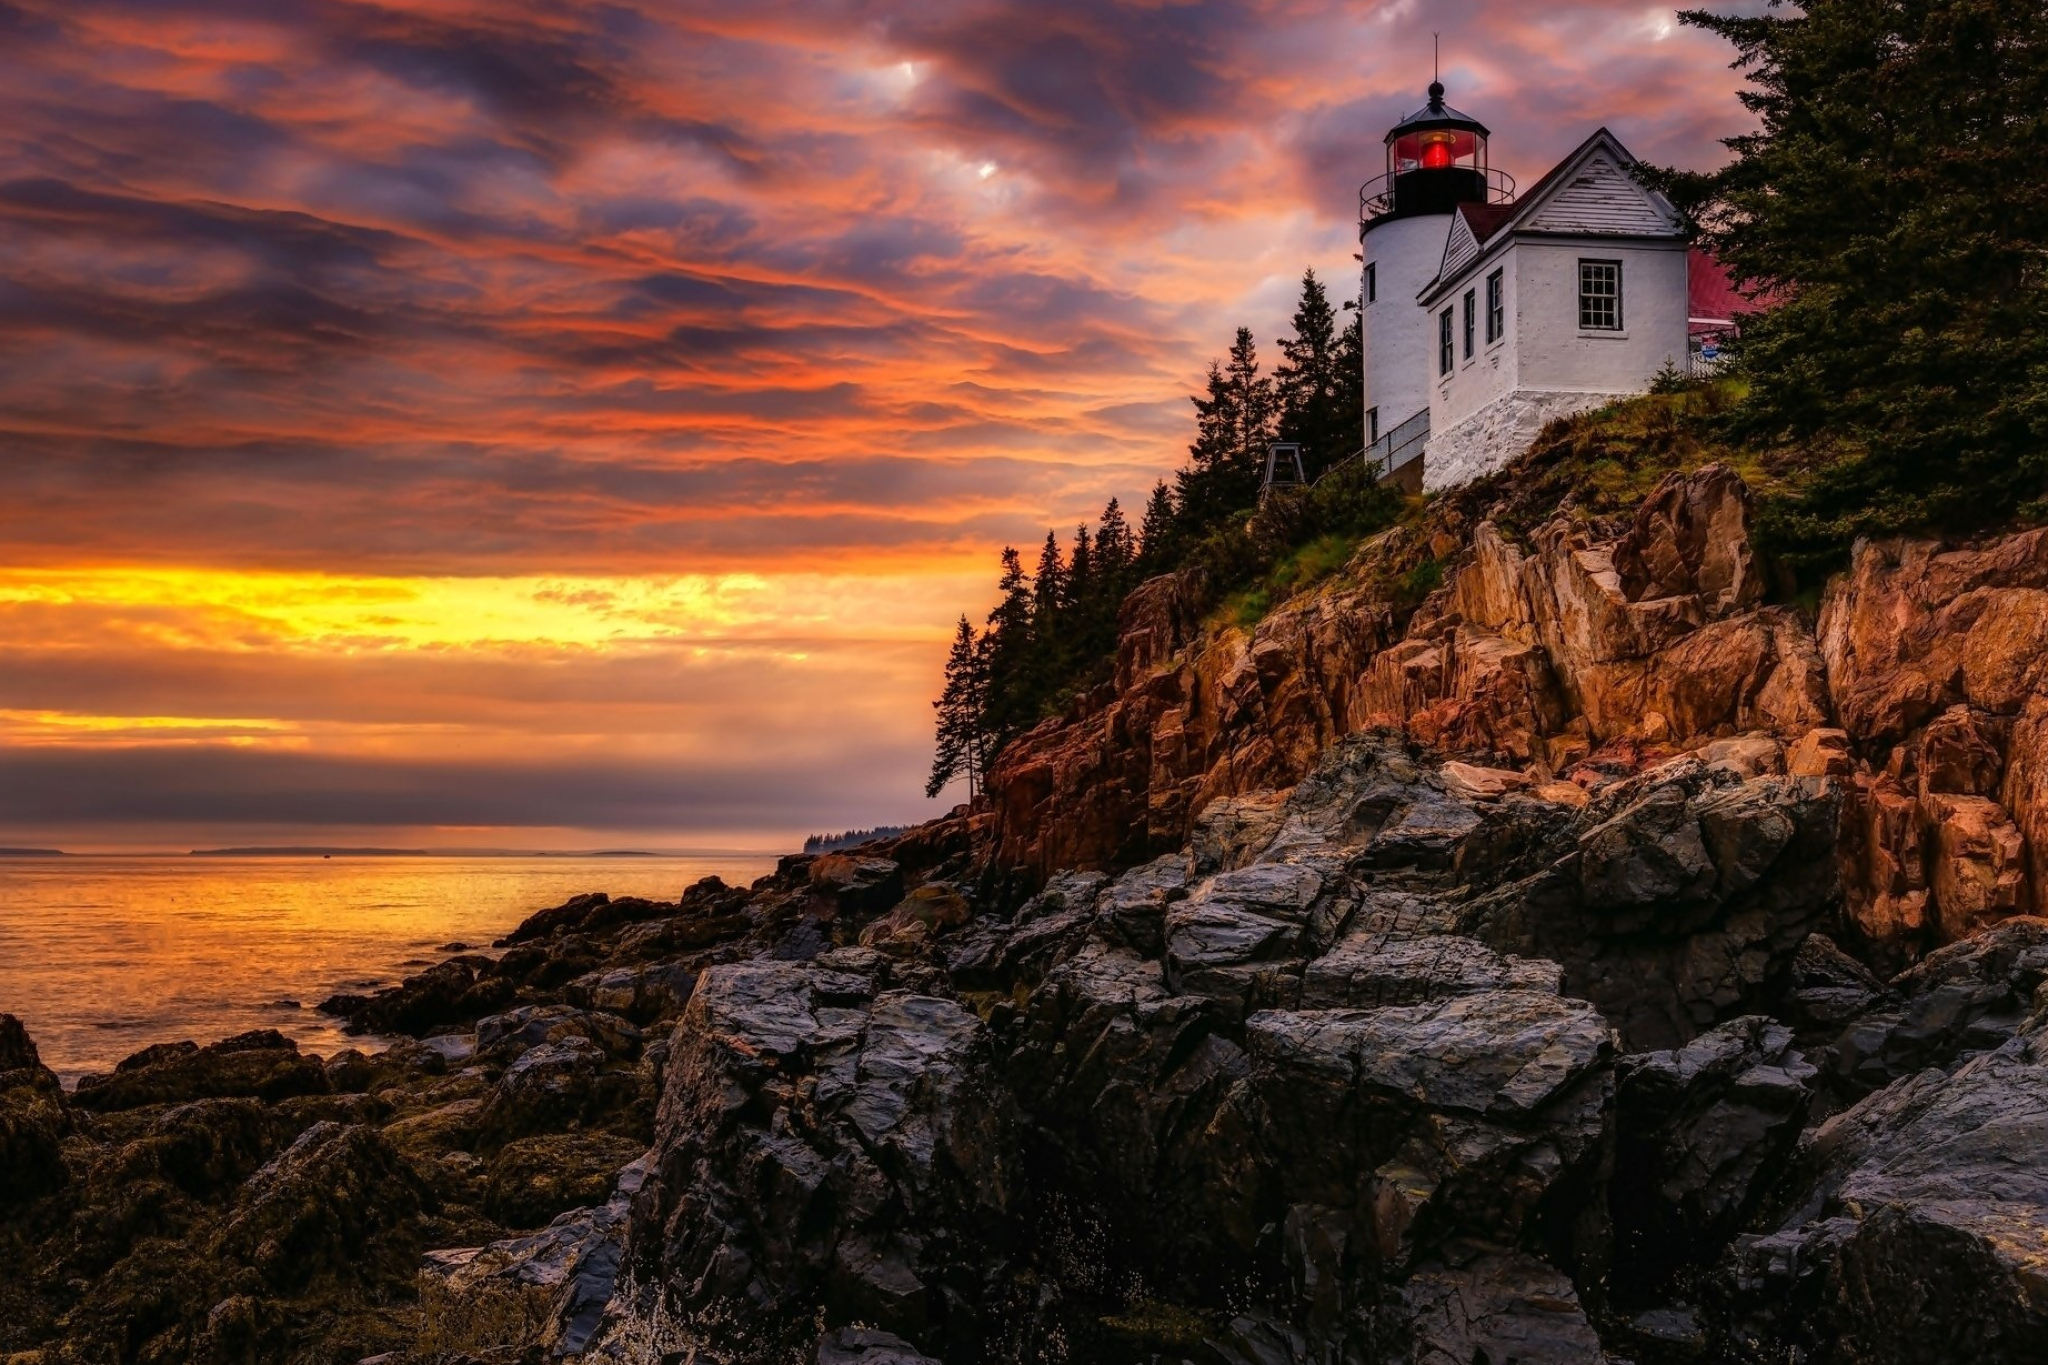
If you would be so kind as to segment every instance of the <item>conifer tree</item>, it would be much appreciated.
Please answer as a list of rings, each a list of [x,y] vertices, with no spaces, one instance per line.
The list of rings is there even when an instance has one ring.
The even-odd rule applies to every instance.
[[[1274,374],[1278,439],[1301,443],[1311,474],[1355,447],[1348,443],[1351,433],[1343,428],[1339,406],[1340,382],[1338,370],[1340,348],[1334,313],[1322,284],[1311,269],[1303,273],[1302,292],[1292,319],[1293,334],[1279,343],[1283,359]]]
[[[1687,211],[1740,287],[1774,302],[1743,323],[1738,357],[1752,384],[1740,413],[1748,436],[1834,446],[1836,451],[1789,510],[1766,505],[1761,529],[1793,561],[1822,565],[1858,535],[1923,527],[1966,529],[2021,511],[2048,517],[2048,156],[2044,156],[2042,111],[2048,108],[2048,9],[2037,0],[1804,1],[1796,9],[1772,0],[1762,14],[1685,13],[1680,20],[1731,41],[1750,87],[1739,97],[1760,123],[1756,132],[1726,140],[1733,159],[1712,174],[1649,173]]]
[[[1049,529],[1034,577],[1032,618],[1034,632],[1042,635],[1051,629],[1062,601],[1065,589],[1066,571],[1056,533]]]
[[[1238,327],[1225,369],[1226,379],[1236,399],[1237,425],[1235,456],[1252,486],[1242,505],[1248,506],[1254,501],[1268,446],[1275,436],[1279,407],[1272,379],[1261,374],[1254,338],[1249,328]]]
[[[1156,483],[1147,502],[1141,524],[1137,571],[1143,575],[1155,574],[1169,569],[1178,556],[1177,509],[1171,490],[1163,479]]]
[[[1239,327],[1225,363],[1211,365],[1207,378],[1207,395],[1190,399],[1197,411],[1197,435],[1190,447],[1190,463],[1175,476],[1181,525],[1196,536],[1238,512],[1255,506],[1268,445],[1274,437],[1278,410],[1272,379],[1261,374],[1251,330]]]
[[[1076,528],[1073,548],[1069,556],[1065,588],[1066,615],[1071,619],[1078,619],[1079,614],[1084,611],[1094,591],[1093,555],[1090,532],[1084,524]]]
[[[968,782],[970,802],[975,798],[985,769],[986,743],[982,720],[985,706],[986,653],[967,617],[962,614],[945,668],[942,695],[933,704],[936,714],[935,755],[925,794],[934,799],[953,781],[962,777]]]
[[[1128,576],[1128,570],[1135,557],[1135,547],[1130,529],[1117,499],[1112,497],[1105,506],[1098,523],[1094,552],[1094,567],[1099,580],[1107,585],[1105,589],[1119,596]]]
[[[1362,335],[1362,308],[1351,311],[1349,322],[1339,336],[1336,363],[1336,395],[1334,403],[1333,423],[1338,437],[1338,459],[1366,444],[1364,414],[1364,349]]]
[[[998,583],[999,601],[988,617],[982,644],[986,662],[985,704],[981,727],[989,736],[991,753],[1034,720],[1037,706],[1034,686],[1033,595],[1018,552],[1012,547],[1004,547],[1000,560],[1002,571]]]
[[[1237,397],[1218,362],[1212,362],[1206,378],[1207,397],[1193,396],[1190,400],[1196,411],[1197,433],[1189,448],[1189,462],[1176,473],[1177,501],[1185,525],[1191,529],[1201,528],[1221,519],[1232,508],[1229,487],[1241,422]]]

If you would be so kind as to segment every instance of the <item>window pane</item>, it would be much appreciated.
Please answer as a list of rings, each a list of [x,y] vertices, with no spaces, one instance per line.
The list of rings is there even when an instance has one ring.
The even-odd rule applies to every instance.
[[[1475,292],[1467,290],[1462,299],[1463,351],[1465,358],[1471,359],[1475,352],[1476,308]]]
[[[1365,302],[1370,303],[1376,300],[1376,263],[1368,263],[1365,269]]]
[[[1615,330],[1621,327],[1620,304],[1620,264],[1615,262],[1581,261],[1579,312],[1581,328]]]
[[[1452,313],[1448,308],[1439,318],[1439,374],[1449,374],[1453,368],[1454,360],[1453,323]]]
[[[1504,285],[1503,272],[1496,270],[1487,279],[1487,341],[1491,343],[1500,340],[1504,334]]]

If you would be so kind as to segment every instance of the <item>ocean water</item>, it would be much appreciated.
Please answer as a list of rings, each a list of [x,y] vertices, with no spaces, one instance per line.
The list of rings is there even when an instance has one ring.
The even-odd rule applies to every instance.
[[[774,855],[738,853],[727,856],[619,858],[125,857],[0,858],[0,1010],[23,1020],[47,1063],[69,1082],[82,1072],[104,1070],[145,1045],[188,1039],[203,1043],[255,1028],[275,1028],[316,1053],[363,1045],[313,1007],[331,993],[386,986],[448,955],[440,949],[455,942],[484,947],[533,912],[590,891],[673,900],[691,883],[712,873],[740,886],[773,869]]]

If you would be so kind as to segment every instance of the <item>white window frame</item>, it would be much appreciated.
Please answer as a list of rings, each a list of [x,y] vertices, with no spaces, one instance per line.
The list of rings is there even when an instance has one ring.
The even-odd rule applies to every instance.
[[[1376,301],[1377,293],[1376,262],[1369,262],[1365,264],[1364,279],[1364,295],[1365,303],[1369,305]]]
[[[1504,267],[1490,273],[1486,279],[1487,307],[1486,341],[1489,346],[1503,340],[1505,333],[1504,286]]]
[[[1438,345],[1439,377],[1452,375],[1456,363],[1455,350],[1453,308],[1446,308],[1439,316]]]
[[[1462,358],[1468,362],[1475,357],[1477,348],[1477,306],[1475,289],[1467,289],[1462,296]]]
[[[1619,259],[1579,258],[1578,318],[1579,330],[1583,332],[1619,332],[1624,330],[1623,293],[1623,264]],[[1611,291],[1597,292],[1589,289],[1589,283],[1611,283]],[[1600,281],[1594,272],[1611,272],[1605,281]]]

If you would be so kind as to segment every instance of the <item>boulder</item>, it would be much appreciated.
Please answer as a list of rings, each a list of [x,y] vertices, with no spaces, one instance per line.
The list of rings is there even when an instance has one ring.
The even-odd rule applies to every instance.
[[[429,1197],[422,1183],[396,1151],[374,1129],[326,1122],[315,1124],[248,1180],[212,1244],[210,1254],[248,1267],[267,1290],[290,1295],[313,1289],[383,1298],[409,1293],[421,1251],[418,1215]]]
[[[489,1164],[484,1206],[489,1216],[510,1228],[537,1228],[569,1210],[602,1204],[613,1188],[619,1172],[644,1153],[645,1143],[606,1132],[572,1132],[519,1139],[505,1144]]]
[[[572,1034],[534,1047],[524,1052],[504,1070],[477,1118],[481,1139],[489,1145],[601,1122],[629,1105],[638,1089],[633,1071],[613,1067],[603,1047],[588,1038]]]
[[[1425,1004],[1368,1010],[1265,1011],[1245,1021],[1248,1081],[1234,1090],[1228,1105],[1257,1148],[1239,1188],[1213,1196],[1233,1217],[1218,1218],[1226,1226],[1256,1228],[1258,1209],[1308,1205],[1347,1211],[1382,1261],[1399,1264],[1452,1238],[1486,1232],[1511,1241],[1561,1191],[1586,1178],[1601,1155],[1604,1112],[1611,1093],[1612,1032],[1591,1005],[1536,991],[1502,990],[1461,995]]]
[[[1165,945],[1168,983],[1174,991],[1237,1001],[1255,997],[1269,1002],[1289,997],[1306,957],[1327,944],[1335,916],[1333,908],[1317,914],[1326,881],[1313,867],[1283,863],[1261,863],[1208,878],[1165,912]]]
[[[1614,786],[1576,817],[1560,856],[1526,878],[1480,893],[1460,914],[1460,929],[1497,950],[1560,962],[1571,990],[1595,1002],[1635,1049],[1675,1047],[1730,1017],[1771,1007],[1787,993],[1799,944],[1834,917],[1842,898],[1835,852],[1837,798],[1832,793],[1786,778],[1738,779],[1686,757]]]
[[[495,972],[496,965],[489,957],[473,954],[452,958],[404,980],[401,984],[365,996],[350,994],[331,996],[317,1007],[323,1012],[348,1019],[347,1031],[352,1034],[401,1034],[418,1036],[452,1024],[465,1023],[508,1005],[516,990],[513,980]]]
[[[1718,1026],[1678,1049],[1626,1056],[1616,1063],[1615,1143],[1609,1198],[1614,1231],[1613,1288],[1623,1301],[1637,1305],[1662,1302],[1689,1269],[1713,1261],[1756,1212],[1774,1182],[1789,1168],[1813,1095],[1816,1070],[1793,1046],[1792,1030],[1761,1016],[1746,1016]]]
[[[643,1038],[640,1029],[616,1014],[580,1009],[565,1005],[525,1006],[477,1021],[474,1050],[477,1060],[500,1064],[509,1063],[533,1047],[577,1036],[597,1045],[609,1057],[629,1060],[637,1054]]]
[[[12,1015],[0,1014],[0,1211],[52,1194],[66,1183],[68,1177],[63,1158],[63,1140],[72,1133],[75,1125],[56,1076],[42,1066],[37,1048],[21,1023]]]
[[[1474,1362],[1513,1362],[1517,1365],[1605,1365],[1608,1359],[1568,1277],[1537,1258],[1510,1250],[1464,1247],[1446,1263],[1424,1267],[1402,1287],[1397,1305],[1389,1314],[1410,1344],[1405,1359],[1419,1365],[1470,1365]]]
[[[674,1035],[650,1177],[633,1204],[632,1245],[679,1315],[711,1313],[738,1324],[735,1350],[810,1342],[819,1322],[865,1322],[921,1340],[971,1342],[980,1327],[977,1305],[990,1300],[992,1265],[1004,1255],[1003,1220],[1012,1195],[1009,1165],[1015,1142],[1009,1110],[991,1075],[983,1025],[953,1002],[899,992],[874,993],[867,979],[795,963],[758,961],[709,969]]]
[[[292,1096],[326,1093],[331,1087],[321,1059],[300,1053],[295,1042],[272,1030],[260,1030],[201,1047],[188,1043],[151,1047],[121,1062],[112,1074],[82,1076],[73,1098],[78,1107],[103,1114],[157,1104],[207,1098],[246,1097],[277,1101]]]
[[[893,955],[911,955],[934,936],[967,923],[972,913],[969,903],[953,888],[940,883],[929,883],[915,889],[892,909],[863,928],[857,939],[862,945],[876,947]]]
[[[648,963],[600,970],[577,978],[563,987],[563,997],[588,1009],[607,1011],[647,1027],[677,1018],[687,1004],[698,978],[697,966],[673,961]]]
[[[813,859],[807,868],[810,885],[819,896],[841,914],[863,917],[879,913],[903,898],[904,884],[900,866],[892,860],[845,853],[828,853]]]
[[[899,1337],[866,1328],[842,1328],[822,1336],[817,1343],[815,1365],[939,1365],[939,1363],[920,1353]]]
[[[2014,1037],[2029,1015],[2042,982],[2048,979],[2048,920],[2016,916],[1975,937],[1943,948],[1894,978],[1885,994],[1843,1028],[1822,1060],[1833,1078],[1848,1094],[1860,1096],[1931,1067],[1947,1067],[1964,1057],[1998,1048]]]
[[[599,1337],[621,1306],[615,1298],[624,1255],[630,1202],[646,1176],[645,1160],[626,1165],[602,1202],[564,1212],[540,1231],[475,1247],[432,1251],[425,1254],[422,1275],[432,1293],[462,1317],[503,1335],[508,1322],[557,1357],[575,1357],[589,1348],[601,1348]],[[596,1358],[621,1359],[617,1351]]]
[[[1922,800],[1926,816],[1933,828],[1931,885],[1936,933],[1940,942],[1951,943],[2023,910],[2028,896],[2024,841],[2018,829],[1997,802],[1984,797],[1931,794]]]
[[[1801,1358],[1823,1365],[1912,1365],[1931,1360],[1970,1360],[2006,1365],[2037,1361],[2048,1344],[2048,1280],[2041,1275],[2040,1250],[2048,1231],[2048,1071],[2037,1036],[2018,1038],[1947,1073],[1932,1069],[1905,1077],[1822,1125],[1813,1143],[1816,1172],[1791,1219],[1772,1230],[1739,1238],[1722,1268],[1721,1283],[1731,1349],[1742,1358]]]
[[[1749,541],[1750,491],[1741,478],[1727,467],[1714,463],[1691,473],[1671,472],[1641,503],[1627,532],[1615,546],[1611,557],[1622,594],[1632,602],[1674,597],[1698,597],[1709,615],[1721,615],[1753,606],[1762,596],[1763,582]]]

